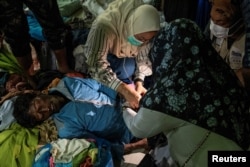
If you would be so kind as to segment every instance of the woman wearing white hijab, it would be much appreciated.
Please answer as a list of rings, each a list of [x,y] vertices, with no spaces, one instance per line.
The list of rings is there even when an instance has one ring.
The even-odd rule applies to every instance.
[[[144,78],[152,74],[151,63],[148,57],[148,52],[150,48],[150,40],[153,38],[160,28],[160,17],[157,10],[153,6],[145,4],[140,0],[116,0],[110,4],[108,8],[100,15],[97,17],[92,26],[86,43],[84,47],[84,53],[87,59],[88,71],[91,77],[120,93],[130,104],[132,108],[137,108],[140,98],[147,91],[143,86]],[[135,83],[135,89],[127,84],[133,83],[133,79]]]

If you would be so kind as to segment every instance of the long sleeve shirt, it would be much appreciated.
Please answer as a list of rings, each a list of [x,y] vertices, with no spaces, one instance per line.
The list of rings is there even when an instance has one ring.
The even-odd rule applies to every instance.
[[[186,166],[199,167],[207,167],[208,163],[207,155],[208,151],[219,150],[242,150],[235,142],[216,133],[212,132],[183,120],[157,111],[142,107],[141,107],[138,113],[129,108],[123,109],[123,117],[126,124],[128,128],[135,137],[144,138],[153,136],[163,132],[166,136],[168,140],[169,149],[170,155],[179,166],[183,166],[186,162]]]
[[[117,78],[115,73],[113,72],[107,59],[107,55],[110,53],[115,55],[120,58],[129,57],[135,57],[136,61],[135,79],[139,79],[144,80],[145,76],[148,76],[152,74],[151,62],[148,57],[148,53],[150,49],[151,44],[144,45],[136,48],[128,43],[126,47],[133,47],[129,53],[130,54],[119,54],[123,46],[118,46],[119,37],[114,34],[111,30],[105,27],[105,25],[102,26],[97,26],[92,28],[89,34],[88,39],[85,46],[85,53],[87,58],[88,70],[92,77],[100,82],[113,89],[116,90],[117,88],[122,82]],[[129,51],[129,48],[125,49]]]

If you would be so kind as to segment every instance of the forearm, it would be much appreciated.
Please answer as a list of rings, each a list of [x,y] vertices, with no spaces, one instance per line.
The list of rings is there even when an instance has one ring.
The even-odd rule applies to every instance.
[[[91,29],[89,33],[87,41],[84,47],[84,51],[86,56],[87,61],[86,62],[88,66],[88,70],[91,77],[102,83],[107,86],[115,90],[118,88],[118,87],[122,82],[118,79],[116,75],[111,68],[107,57],[110,51],[110,49],[113,45],[114,39],[115,36],[110,32],[105,27],[105,25],[99,24],[94,24]]]
[[[164,130],[163,126],[160,125],[165,122],[161,114],[159,116],[156,112],[152,112],[147,109],[143,108],[139,108],[141,109],[137,113],[131,109],[129,108],[124,108],[123,113],[123,117],[126,124],[128,128],[134,136],[138,137],[139,138],[144,138],[153,136],[163,131],[165,131]]]
[[[136,64],[135,79],[145,80],[143,79],[147,76],[153,75],[152,74],[152,64],[150,60],[149,61],[148,53],[151,45],[149,44],[147,45],[142,48],[141,49],[137,57],[136,58]]]
[[[160,133],[163,132],[167,133],[177,127],[181,126],[186,122],[163,113],[145,108],[141,107],[138,113],[129,108],[124,108],[123,111],[123,117],[126,124],[128,128],[134,136],[141,138],[150,137],[151,137]]]

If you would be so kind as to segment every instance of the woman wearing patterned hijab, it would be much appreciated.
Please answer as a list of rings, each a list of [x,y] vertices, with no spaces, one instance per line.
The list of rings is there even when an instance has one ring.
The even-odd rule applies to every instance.
[[[99,15],[93,23],[86,43],[84,47],[84,53],[86,57],[86,62],[88,66],[88,71],[91,77],[122,94],[133,108],[137,108],[142,94],[145,94],[146,90],[142,83],[145,77],[152,74],[151,63],[148,58],[148,52],[150,48],[150,44],[149,41],[153,38],[160,28],[160,17],[157,10],[151,5],[143,4],[142,0],[114,0],[104,12]],[[131,84],[134,79],[135,85],[135,90],[127,84]]]
[[[155,38],[150,54],[151,59],[153,66],[153,74],[154,80],[152,86],[142,98],[140,103],[140,107],[137,113],[129,108],[124,108],[124,119],[128,127],[134,136],[142,138],[156,135],[162,132],[167,136],[171,155],[173,159],[179,166],[206,167],[208,160],[208,150],[248,150],[250,140],[249,117],[249,98],[245,90],[241,85],[235,74],[217,53],[206,39],[196,24],[188,20],[182,19],[177,19],[164,27]]]

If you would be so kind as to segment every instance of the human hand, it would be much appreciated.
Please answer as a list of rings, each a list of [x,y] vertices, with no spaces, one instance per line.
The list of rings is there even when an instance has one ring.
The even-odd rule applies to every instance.
[[[139,106],[139,102],[141,98],[141,95],[133,88],[124,83],[120,84],[117,90],[125,99],[129,104],[130,107],[134,109],[137,109]]]
[[[142,97],[147,91],[147,89],[143,86],[143,82],[139,81],[138,80],[135,84],[135,89]]]

